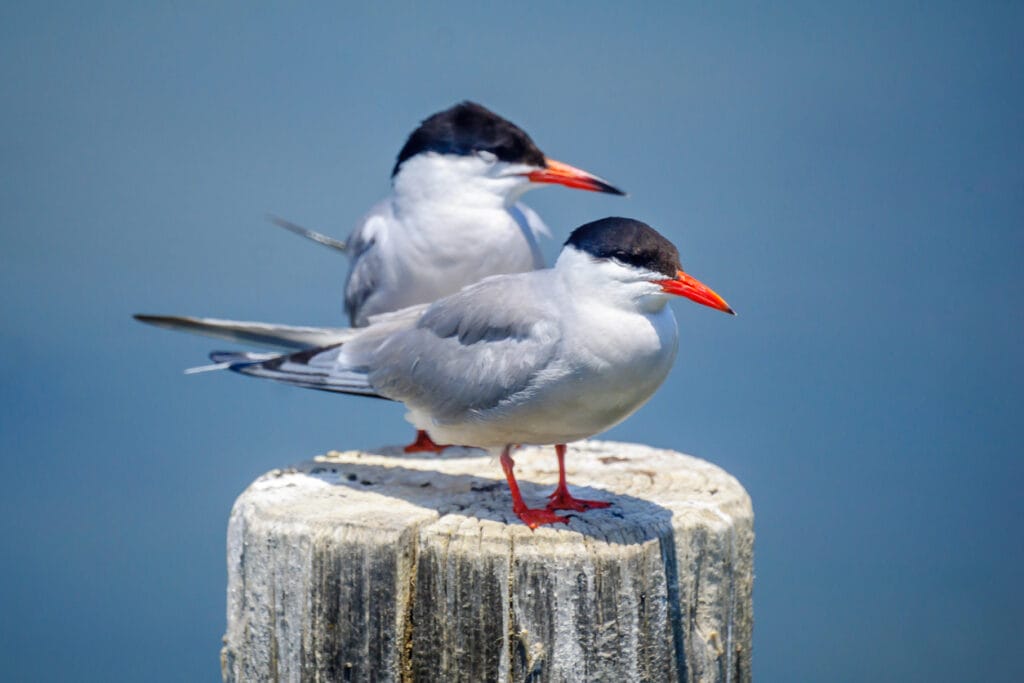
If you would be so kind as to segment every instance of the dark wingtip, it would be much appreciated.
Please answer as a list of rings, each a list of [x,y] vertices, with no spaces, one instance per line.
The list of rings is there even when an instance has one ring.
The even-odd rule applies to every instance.
[[[174,324],[187,323],[188,320],[179,316],[144,314],[133,314],[133,318],[141,323],[148,324],[160,327],[166,327]]]

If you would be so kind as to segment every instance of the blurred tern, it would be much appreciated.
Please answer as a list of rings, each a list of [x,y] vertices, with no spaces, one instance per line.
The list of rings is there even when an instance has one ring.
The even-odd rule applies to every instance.
[[[672,294],[730,313],[734,312],[719,295],[682,270],[676,248],[652,228],[633,219],[607,218],[580,227],[571,234],[553,269],[489,277],[433,304],[417,306],[371,319],[367,328],[334,332],[335,343],[275,356],[220,352],[210,354],[215,362],[236,372],[314,389],[384,398],[405,403],[410,423],[447,443],[501,450],[500,461],[510,488],[515,514],[530,527],[567,520],[554,511],[606,507],[608,503],[571,497],[565,482],[565,444],[608,430],[640,408],[664,381],[676,356],[678,332],[674,315],[666,303]],[[511,449],[515,444],[556,445],[560,481],[546,508],[528,508],[514,478]],[[140,315],[145,322],[232,338],[244,332],[247,324]],[[305,343],[309,328],[298,329],[285,343]],[[265,341],[272,326],[263,326],[254,331]]]
[[[372,316],[439,299],[491,275],[523,272],[545,267],[537,237],[551,233],[537,214],[518,199],[528,190],[547,184],[620,195],[625,193],[595,175],[545,156],[525,131],[481,105],[467,101],[430,116],[407,138],[392,171],[392,194],[371,209],[345,243],[272,215],[273,223],[349,255],[351,260],[344,293],[345,308],[353,326],[364,327]],[[421,429],[406,451],[438,451],[442,449]]]
[[[518,200],[527,191],[547,183],[622,196],[623,192],[594,175],[545,156],[525,131],[482,106],[467,101],[430,116],[411,134],[399,154],[392,172],[393,193],[370,210],[345,243],[276,217],[270,217],[278,225],[349,255],[351,263],[345,287],[345,308],[353,327],[365,326],[371,316],[437,300],[491,275],[523,272],[545,267],[536,238],[551,234],[538,215]]]

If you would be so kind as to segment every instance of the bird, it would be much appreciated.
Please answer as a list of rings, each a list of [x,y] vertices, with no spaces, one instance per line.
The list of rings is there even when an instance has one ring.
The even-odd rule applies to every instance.
[[[552,268],[488,277],[437,301],[370,318],[366,327],[334,332],[333,342],[288,353],[213,352],[214,367],[311,389],[397,400],[408,408],[407,421],[448,443],[483,448],[497,453],[511,492],[513,513],[530,528],[568,521],[556,511],[581,511],[608,506],[609,502],[578,499],[567,490],[564,461],[567,444],[603,432],[626,419],[643,405],[665,380],[677,354],[678,330],[668,299],[677,295],[730,314],[735,313],[723,298],[681,268],[677,247],[649,225],[631,218],[609,217],[582,225],[571,233]],[[544,508],[531,508],[524,502],[514,475],[514,445],[555,445],[560,481]],[[245,338],[247,323],[161,316],[136,316],[144,322],[227,338]],[[312,343],[306,327],[277,333],[299,344]],[[263,326],[252,334],[266,338],[272,326]]]
[[[545,267],[537,238],[551,233],[539,216],[519,200],[526,191],[548,184],[617,195],[625,193],[597,176],[546,156],[523,129],[476,102],[464,101],[426,118],[410,135],[398,155],[391,174],[392,193],[370,209],[344,243],[273,215],[270,219],[279,226],[346,253],[351,259],[344,291],[344,307],[353,327],[365,326],[371,316],[437,300],[490,275],[522,272]],[[444,449],[421,430],[406,451],[439,451]]]
[[[537,238],[551,233],[537,214],[518,200],[526,191],[548,184],[619,195],[625,193],[595,175],[547,157],[524,130],[477,103],[465,101],[427,117],[406,140],[391,171],[392,193],[370,209],[344,243],[277,217],[271,219],[279,225],[346,253],[351,261],[344,292],[344,306],[352,326],[365,326],[370,316],[434,301],[490,275],[528,271],[545,267]]]

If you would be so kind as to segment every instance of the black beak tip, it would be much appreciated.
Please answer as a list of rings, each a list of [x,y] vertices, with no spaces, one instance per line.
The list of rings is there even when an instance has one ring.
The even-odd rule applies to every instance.
[[[599,189],[601,192],[619,196],[627,197],[629,195],[627,193],[609,184],[604,182],[599,182]]]

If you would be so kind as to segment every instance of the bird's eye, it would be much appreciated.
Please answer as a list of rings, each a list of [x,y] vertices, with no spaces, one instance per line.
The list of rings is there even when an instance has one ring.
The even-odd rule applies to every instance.
[[[476,153],[477,156],[487,164],[494,164],[497,160],[497,156],[493,153],[489,151],[485,150],[478,150]]]

